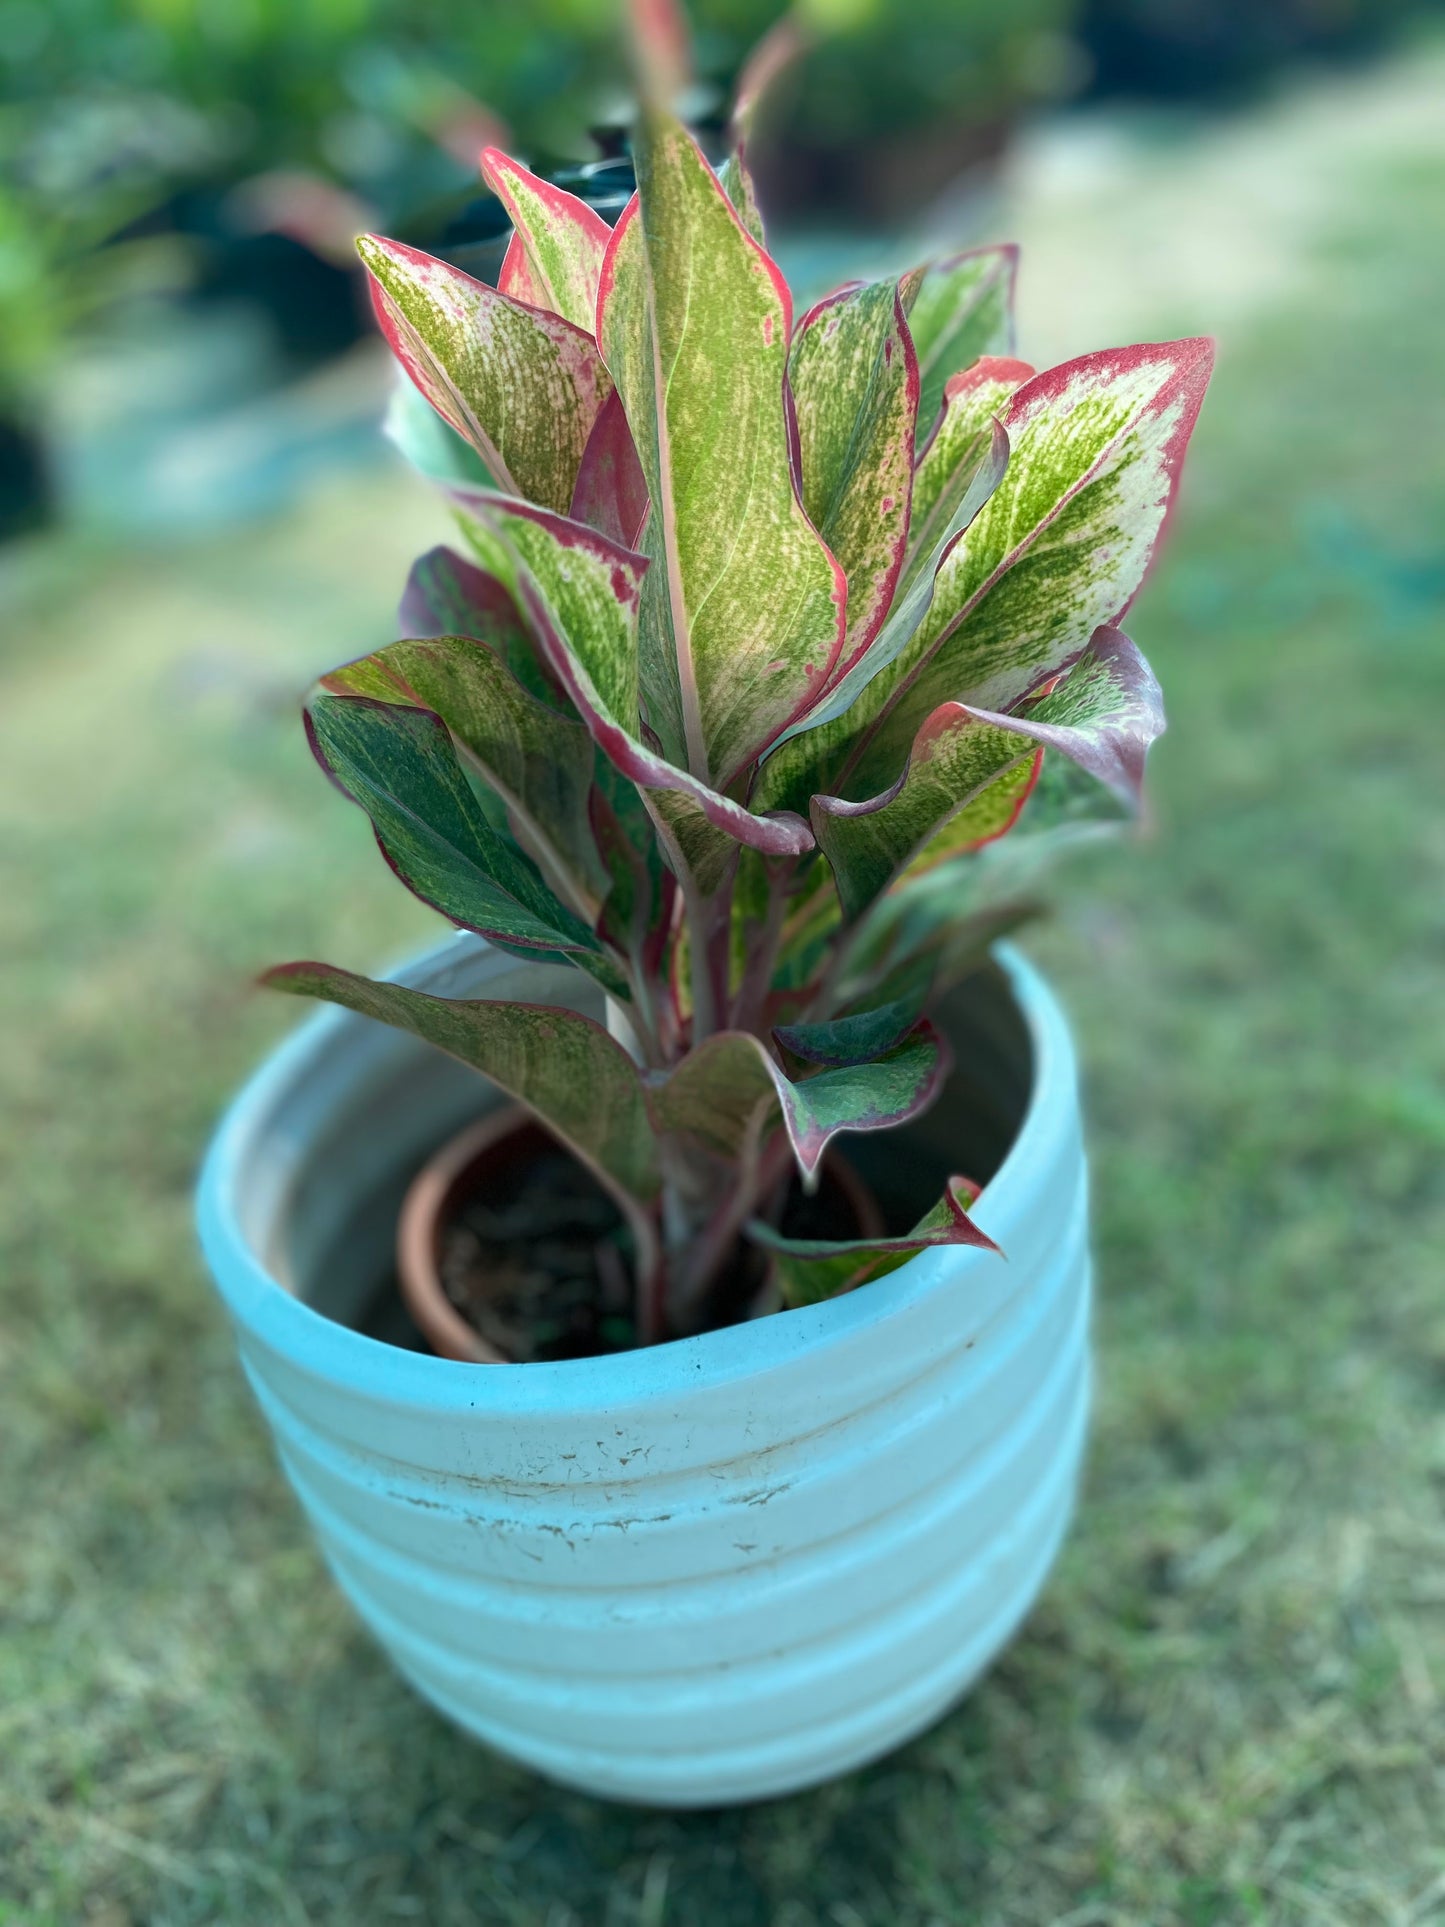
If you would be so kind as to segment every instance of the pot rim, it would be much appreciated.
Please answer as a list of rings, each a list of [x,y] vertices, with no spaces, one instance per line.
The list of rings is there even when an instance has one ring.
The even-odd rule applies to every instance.
[[[197,1191],[197,1230],[215,1285],[242,1334],[306,1377],[404,1410],[462,1412],[484,1402],[489,1412],[594,1411],[601,1405],[674,1402],[691,1389],[755,1376],[799,1354],[822,1352],[891,1321],[939,1290],[964,1291],[970,1276],[1007,1260],[975,1246],[925,1248],[884,1278],[831,1300],[635,1350],[571,1360],[480,1365],[400,1348],[357,1331],[304,1303],[270,1272],[243,1231],[238,1203],[279,1104],[335,1046],[338,1032],[365,1020],[330,1007],[307,1019],[261,1062],[225,1111],[204,1159]],[[980,1195],[973,1214],[1007,1251],[1009,1230],[1030,1216],[1035,1172],[1048,1168],[1047,1146],[1074,1105],[1076,1059],[1065,1015],[1042,974],[1012,945],[1000,943],[993,950],[1025,1022],[1032,1054],[1032,1081],[1024,1115],[1005,1159]],[[409,962],[447,955],[454,938]]]

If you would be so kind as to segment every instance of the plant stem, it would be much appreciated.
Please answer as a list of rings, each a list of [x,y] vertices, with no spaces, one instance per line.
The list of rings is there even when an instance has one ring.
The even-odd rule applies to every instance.
[[[762,1035],[762,1026],[786,913],[789,888],[792,878],[792,866],[785,867],[768,865],[768,900],[766,914],[761,927],[753,926],[749,931],[750,945],[742,982],[733,1006],[732,1021],[734,1027]]]
[[[700,896],[683,886],[683,900],[687,921],[693,997],[692,1048],[726,1025],[728,1012],[727,989],[727,941],[730,930],[735,867],[711,895]]]

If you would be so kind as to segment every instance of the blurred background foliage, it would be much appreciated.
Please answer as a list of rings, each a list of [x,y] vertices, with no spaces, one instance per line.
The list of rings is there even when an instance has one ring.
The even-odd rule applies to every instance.
[[[449,242],[495,228],[476,186],[479,145],[498,137],[539,167],[624,150],[629,107],[621,0],[0,0],[0,536],[46,519],[55,509],[58,370],[75,342],[124,324],[154,334],[156,309],[248,304],[263,320],[273,354],[260,388],[345,350],[367,330],[348,243],[359,225],[374,225],[446,252]],[[1389,38],[1405,16],[1439,0],[800,0],[792,11],[810,43],[772,91],[755,146],[766,206],[781,220],[867,229],[894,224],[970,172],[987,172],[1021,116],[1041,103],[1119,94],[1236,98],[1267,79],[1289,55],[1351,52]],[[747,52],[784,12],[782,0],[694,0],[695,120],[715,141]]]

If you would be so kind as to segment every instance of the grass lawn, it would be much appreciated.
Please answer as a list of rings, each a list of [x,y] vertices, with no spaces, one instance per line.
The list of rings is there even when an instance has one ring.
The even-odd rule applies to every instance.
[[[1437,61],[1369,75],[1193,138],[1100,138],[1022,165],[1011,192],[1026,254],[1025,333],[1055,352],[1217,324],[1225,344],[1172,547],[1130,625],[1161,672],[1175,724],[1157,759],[1155,835],[1071,874],[1033,944],[1074,1010],[1088,1073],[1098,1204],[1100,1397],[1084,1509],[1055,1576],[1020,1640],[963,1707],[896,1757],[820,1791],[757,1809],[675,1818],[554,1791],[454,1734],[393,1675],[333,1590],[278,1472],[191,1243],[189,1192],[200,1144],[227,1091],[296,1014],[247,991],[252,968],[291,955],[369,966],[434,927],[378,864],[362,819],[328,791],[305,755],[293,699],[313,671],[384,639],[405,562],[439,527],[427,496],[385,469],[327,488],[287,521],[165,555],[96,553],[57,540],[5,558],[0,656],[0,1266],[0,1922],[26,1927],[411,1921],[549,1927],[1111,1927],[1123,1923],[1417,1923],[1445,1919],[1445,807],[1445,413],[1445,157]]]

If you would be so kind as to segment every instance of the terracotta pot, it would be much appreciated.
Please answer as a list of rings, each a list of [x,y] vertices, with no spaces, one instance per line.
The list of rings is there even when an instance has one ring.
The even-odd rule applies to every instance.
[[[447,1296],[440,1270],[444,1230],[453,1214],[478,1190],[485,1178],[521,1168],[553,1140],[520,1105],[508,1105],[490,1112],[447,1141],[423,1166],[408,1190],[398,1218],[396,1254],[401,1296],[416,1324],[440,1356],[471,1363],[501,1364],[514,1362],[496,1348],[462,1315]],[[823,1183],[836,1189],[861,1238],[883,1235],[884,1219],[872,1191],[845,1158],[830,1150],[823,1164]]]

